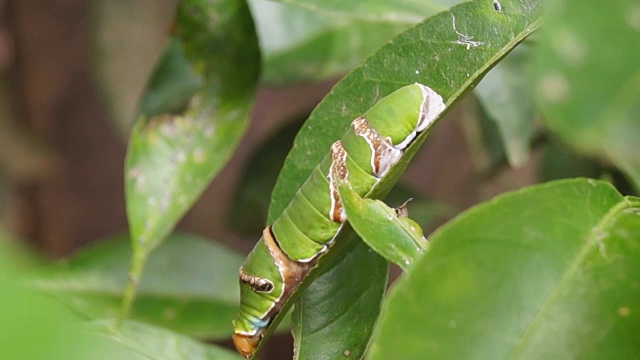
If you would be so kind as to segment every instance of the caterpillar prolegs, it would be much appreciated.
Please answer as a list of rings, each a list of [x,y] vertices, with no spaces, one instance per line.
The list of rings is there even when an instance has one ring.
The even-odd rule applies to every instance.
[[[278,313],[286,301],[320,256],[328,250],[347,219],[341,205],[337,185],[337,181],[347,181],[360,196],[364,196],[385,180],[385,176],[401,159],[404,151],[416,138],[418,134],[428,129],[445,108],[444,99],[429,87],[419,84],[414,84],[399,89],[379,101],[363,115],[354,120],[340,140],[332,144],[330,152],[314,170],[279,218],[271,225],[264,229],[262,236],[240,269],[241,305],[234,326],[233,343],[243,356],[249,357],[257,346],[270,322]]]

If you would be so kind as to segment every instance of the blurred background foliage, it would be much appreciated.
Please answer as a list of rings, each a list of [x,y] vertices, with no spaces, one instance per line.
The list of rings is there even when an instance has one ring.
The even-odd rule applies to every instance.
[[[219,36],[220,48],[236,49],[250,61],[224,75],[195,66],[186,29],[197,32],[175,17],[178,1],[104,0],[84,1],[0,0],[0,321],[0,343],[0,358],[40,359],[175,358],[181,353],[204,359],[238,358],[224,349],[238,301],[236,270],[264,225],[274,183],[297,132],[310,112],[337,80],[402,31],[451,6],[458,1],[377,0],[373,1],[249,0],[250,18],[236,11],[241,1],[217,0],[206,15],[233,30],[235,15],[250,24],[233,36]],[[547,11],[544,27],[499,63],[435,130],[387,201],[393,207],[411,196],[410,213],[428,233],[464,209],[504,192],[555,179],[585,176],[609,181],[624,195],[637,195],[640,188],[640,76],[640,6],[629,1],[600,2],[554,1]],[[125,205],[125,178],[135,182],[124,166],[128,139],[140,115],[179,112],[193,105],[195,94],[218,94],[223,84],[239,74],[246,77],[246,102],[237,106],[247,112],[235,135],[239,145],[230,140],[216,170],[206,175],[177,214],[184,214],[177,229],[156,252],[150,253],[131,318],[119,332],[111,330],[111,322],[117,316],[131,256]],[[263,359],[290,357],[290,338],[283,335],[266,348]],[[212,49],[203,56],[230,56]],[[204,345],[191,337],[208,340],[218,345]],[[169,341],[176,344],[175,348],[164,348]],[[198,147],[191,148],[197,162]],[[28,345],[40,338],[39,347]],[[183,1],[200,7],[199,1]]]

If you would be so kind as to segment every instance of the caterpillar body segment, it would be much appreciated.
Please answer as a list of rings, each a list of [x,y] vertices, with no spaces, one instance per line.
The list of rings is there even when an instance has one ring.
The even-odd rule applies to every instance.
[[[402,158],[403,152],[421,132],[429,128],[445,108],[442,98],[427,86],[415,84],[401,88],[379,101],[362,116],[354,120],[341,139],[333,144],[329,152],[298,191],[289,205],[275,222],[263,231],[263,235],[247,258],[240,271],[241,304],[234,326],[233,341],[239,352],[247,358],[251,356],[272,320],[320,256],[327,252],[347,219],[341,205],[338,189],[338,182],[348,182],[357,194],[363,197],[385,181],[385,177]]]

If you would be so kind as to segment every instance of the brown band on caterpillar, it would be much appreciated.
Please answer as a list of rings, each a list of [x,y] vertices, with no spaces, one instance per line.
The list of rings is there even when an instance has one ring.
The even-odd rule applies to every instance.
[[[371,150],[371,160],[370,162],[373,175],[379,178],[385,175],[388,171],[402,156],[402,150],[396,149],[390,141],[381,137],[378,133],[368,122],[364,117],[360,117],[352,122],[352,126],[356,135],[364,138]]]
[[[280,311],[284,303],[307,273],[315,264],[315,260],[305,263],[298,262],[290,259],[281,249],[271,229],[270,225],[263,230],[264,244],[267,248],[273,260],[277,267],[282,279],[282,291],[279,297],[274,299],[269,310],[259,319],[264,321],[268,324]],[[267,328],[266,325],[252,333],[248,333],[236,331],[232,336],[233,342],[236,348],[245,358],[249,358],[262,338]],[[255,276],[245,274],[242,267],[240,270],[240,279],[249,285],[255,291],[254,287],[251,284],[251,280],[265,280]]]
[[[329,212],[329,218],[333,221],[343,223],[346,221],[346,215],[341,205],[340,198],[336,181],[346,181],[348,174],[348,170],[346,164],[346,158],[347,154],[340,141],[337,141],[332,144],[331,149],[332,162],[329,171],[328,180],[329,178],[329,188],[331,200],[331,204]]]
[[[315,265],[315,261],[305,262],[300,262],[292,260],[283,252],[279,245],[275,236],[272,231],[271,226],[267,226],[263,231],[263,235],[264,243],[267,247],[271,256],[279,271],[282,281],[282,292],[278,298],[274,300],[272,307],[264,316],[265,319],[270,319],[279,312],[284,302],[296,288],[298,284],[311,268]]]

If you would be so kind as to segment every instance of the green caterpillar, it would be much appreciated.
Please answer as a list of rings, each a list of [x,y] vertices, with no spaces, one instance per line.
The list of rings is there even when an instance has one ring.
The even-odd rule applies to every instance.
[[[416,139],[417,135],[429,128],[445,108],[442,97],[430,88],[420,84],[413,84],[399,89],[382,99],[363,115],[354,120],[341,139],[331,145],[331,151],[314,170],[282,214],[272,225],[265,228],[261,237],[240,269],[241,305],[234,326],[233,342],[239,352],[247,358],[251,356],[271,321],[278,313],[286,301],[320,256],[327,252],[346,220],[337,188],[337,181],[347,181],[360,196],[364,196],[385,180],[385,176],[401,158],[405,149]]]

